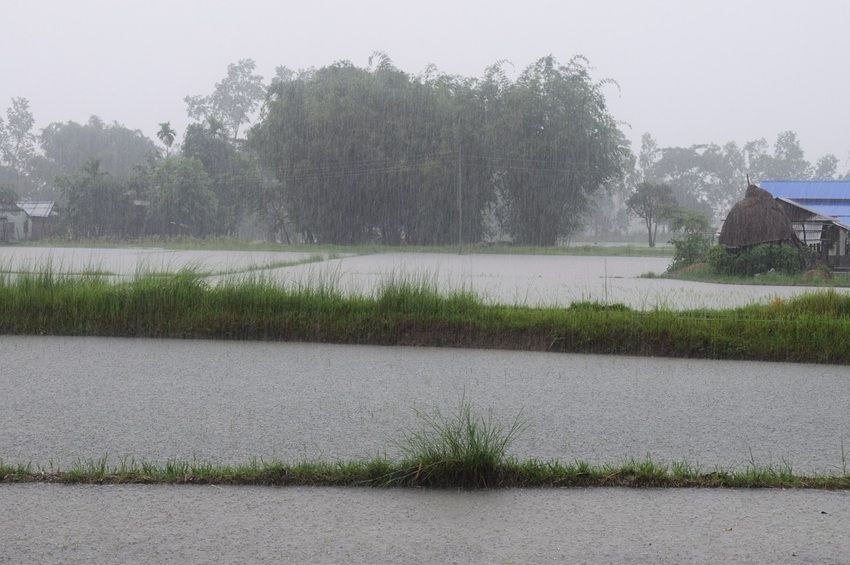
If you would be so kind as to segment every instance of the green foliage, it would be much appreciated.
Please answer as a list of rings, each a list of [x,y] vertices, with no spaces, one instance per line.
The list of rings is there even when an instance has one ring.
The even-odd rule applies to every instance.
[[[605,311],[624,312],[631,311],[631,308],[623,304],[619,303],[607,304],[594,301],[578,301],[570,304],[568,309],[574,311],[601,312]]]
[[[19,199],[19,197],[15,190],[9,185],[4,184],[0,184],[0,205],[14,205]]]
[[[494,173],[498,175],[497,187],[506,204],[504,212],[505,224],[515,241],[533,245],[553,245],[560,238],[576,230],[588,208],[590,198],[604,184],[621,178],[630,156],[625,139],[607,108],[601,84],[592,82],[586,62],[578,56],[563,65],[550,55],[533,63],[511,84],[500,70],[490,79],[498,93],[490,111],[495,113],[494,150],[505,153],[505,159],[494,163]]]
[[[681,239],[677,238],[670,241],[675,249],[674,259],[668,269],[668,272],[673,272],[688,266],[707,261],[712,247],[710,238],[700,233],[690,233]]]
[[[850,317],[850,295],[830,289],[823,292],[805,294],[791,298],[787,300],[774,303],[773,307],[779,309],[787,316],[797,316],[805,314],[835,317]]]
[[[217,235],[234,235],[238,225],[249,209],[263,210],[266,204],[261,199],[260,192],[262,181],[258,165],[252,156],[239,150],[234,143],[226,138],[219,124],[214,119],[202,124],[193,124],[188,127],[185,134],[182,149],[184,157],[195,158],[201,162],[210,182],[209,189],[215,197],[216,202],[212,232]]]
[[[757,466],[751,463],[743,470],[716,468],[707,470],[684,461],[675,461],[669,464],[660,463],[648,457],[641,460],[629,459],[618,465],[594,465],[580,460],[568,464],[557,460],[504,461],[498,464],[485,484],[469,481],[465,463],[440,475],[441,481],[424,482],[418,468],[411,468],[409,463],[377,458],[335,462],[313,461],[291,464],[278,461],[264,462],[256,459],[246,464],[232,466],[193,461],[170,460],[161,465],[124,458],[119,465],[109,465],[107,457],[80,461],[66,471],[51,465],[43,467],[29,463],[12,465],[0,462],[0,483],[26,483],[33,482],[75,484],[148,484],[294,486],[422,487],[453,488],[484,486],[491,488],[575,487],[692,488],[747,488],[850,489],[850,476],[845,469],[835,474],[798,475],[787,466]]]
[[[629,197],[626,202],[627,209],[637,217],[643,219],[647,230],[649,247],[655,247],[658,223],[667,218],[676,205],[676,201],[672,189],[667,185],[644,182],[639,184],[633,193]]]
[[[721,245],[713,247],[708,254],[708,261],[714,271],[719,274],[745,276],[750,276],[768,272],[772,270],[791,275],[800,273],[806,264],[805,255],[796,247],[784,244],[762,244],[736,252],[728,251]]]
[[[71,121],[64,123],[51,123],[42,131],[41,144],[44,156],[36,160],[36,172],[43,181],[49,184],[58,176],[69,176],[79,170],[88,162],[95,160],[99,161],[101,171],[118,178],[129,178],[133,173],[135,168],[146,163],[149,157],[157,152],[155,144],[139,130],[131,130],[116,122],[108,125],[96,116],[92,116],[85,125]]]
[[[133,213],[132,203],[126,182],[103,171],[98,160],[90,160],[73,175],[57,178],[57,183],[61,190],[66,203],[63,213],[62,221],[72,236],[85,238],[100,237],[106,235],[128,235],[126,230],[130,224]]]
[[[757,305],[731,310],[672,311],[668,310],[634,311],[621,307],[579,305],[574,308],[534,308],[486,304],[467,294],[432,296],[417,284],[396,283],[377,296],[348,296],[332,281],[320,281],[282,288],[258,275],[229,279],[215,286],[191,271],[168,275],[141,274],[136,280],[111,285],[108,275],[95,273],[72,275],[47,271],[31,274],[0,273],[0,334],[218,338],[222,339],[268,339],[343,343],[425,345],[681,357],[835,363],[850,364],[850,341],[834,338],[850,331],[847,298],[830,297]]]
[[[176,137],[176,131],[171,127],[170,122],[163,122],[159,124],[160,128],[157,133],[157,137],[166,147],[166,152],[168,153]]]
[[[702,211],[690,209],[679,206],[675,206],[670,209],[666,215],[671,231],[678,232],[682,232],[687,235],[700,234],[705,234],[709,232],[711,228],[709,219]]]
[[[189,117],[202,121],[213,121],[235,140],[238,136],[240,127],[244,124],[250,123],[252,116],[263,100],[266,93],[261,76],[254,74],[256,63],[251,59],[243,59],[227,66],[227,75],[215,85],[213,93],[208,96],[188,96],[184,98]]]
[[[426,244],[480,241],[484,234],[484,212],[491,211],[518,244],[551,245],[577,227],[590,197],[602,184],[621,175],[627,143],[606,108],[600,84],[591,82],[586,65],[578,58],[563,66],[550,56],[537,61],[512,82],[497,64],[480,80],[428,72],[416,78],[396,68],[385,54],[377,54],[366,69],[344,62],[304,73],[281,72],[273,83],[265,119],[251,130],[250,141],[265,167],[277,178],[264,202],[284,201],[291,218],[306,240],[339,243]]]
[[[409,469],[407,483],[424,486],[479,487],[495,486],[498,482],[501,468],[505,464],[508,448],[528,425],[519,413],[507,428],[496,421],[491,410],[484,415],[475,412],[469,402],[462,398],[455,413],[447,416],[435,410],[433,414],[418,413],[422,425],[420,429],[407,432],[400,445],[405,458],[401,467]]]
[[[216,229],[215,216],[217,205],[216,195],[212,192],[210,179],[201,162],[193,157],[177,157],[157,162],[145,173],[143,181],[150,198],[149,221],[150,231],[167,236],[182,235],[201,237],[214,233]]]

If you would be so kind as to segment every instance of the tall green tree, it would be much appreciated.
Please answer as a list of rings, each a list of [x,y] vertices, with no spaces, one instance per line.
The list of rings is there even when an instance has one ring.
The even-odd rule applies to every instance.
[[[215,85],[211,95],[186,96],[184,99],[189,117],[203,122],[212,117],[225,127],[234,140],[238,139],[240,128],[244,125],[250,123],[253,115],[264,100],[266,91],[262,76],[254,73],[256,65],[252,59],[243,59],[227,66],[227,75]]]
[[[644,221],[647,230],[649,247],[655,247],[658,225],[669,216],[677,205],[672,189],[667,185],[648,182],[642,182],[627,200],[626,205],[630,212]]]
[[[250,141],[265,168],[278,180],[272,186],[285,201],[287,212],[306,240],[345,243],[380,241],[386,243],[444,243],[457,240],[459,235],[468,241],[480,239],[482,232],[481,209],[490,189],[491,180],[481,173],[482,141],[478,129],[483,114],[472,82],[443,75],[424,79],[399,71],[384,54],[376,54],[368,68],[359,68],[345,61],[314,71],[279,77],[271,88],[271,97],[265,119],[251,131]],[[467,214],[459,213],[458,197]],[[464,145],[466,158],[458,150]]]
[[[197,237],[204,237],[215,233],[216,198],[210,187],[210,180],[200,160],[193,157],[178,156],[173,158],[152,163],[149,168],[140,174],[141,178],[136,181],[142,187],[150,202],[147,225],[149,232],[167,236],[187,235]]]
[[[99,161],[95,159],[87,162],[77,171],[71,175],[60,177],[57,182],[61,190],[65,203],[63,210],[63,221],[71,236],[84,238],[108,236],[123,236],[131,213],[132,203],[127,191],[126,180],[112,176],[101,169]]]
[[[588,207],[590,197],[606,184],[624,175],[623,165],[629,155],[628,144],[608,110],[600,83],[592,81],[587,64],[583,59],[576,58],[563,65],[550,56],[537,61],[524,70],[516,81],[505,88],[500,103],[497,133],[490,143],[502,156],[494,161],[500,193],[505,197],[507,228],[516,242],[535,245],[554,245],[558,239],[575,231],[581,224]]]
[[[6,119],[0,118],[0,170],[0,180],[12,184],[17,191],[24,193],[30,192],[33,188],[33,182],[30,178],[33,160],[36,155],[36,137],[33,131],[35,121],[27,99],[22,97],[14,97],[6,111]]]
[[[191,124],[186,131],[182,147],[182,155],[200,161],[209,179],[209,187],[215,198],[216,204],[212,232],[219,235],[235,235],[239,224],[249,210],[259,209],[265,205],[260,199],[261,175],[256,159],[251,155],[241,150],[221,135],[220,125],[214,120],[209,120],[204,124]]]

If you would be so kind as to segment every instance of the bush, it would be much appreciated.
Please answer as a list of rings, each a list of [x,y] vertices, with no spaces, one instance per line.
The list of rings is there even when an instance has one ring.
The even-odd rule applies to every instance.
[[[743,276],[752,276],[773,270],[791,275],[800,273],[806,264],[804,253],[795,247],[784,243],[782,244],[763,244],[735,252],[728,251],[721,245],[715,246],[709,250],[707,256],[708,262],[714,271],[719,274]]]
[[[671,240],[675,250],[674,258],[667,272],[673,272],[698,263],[706,262],[711,246],[710,240],[705,236],[698,233],[692,233],[687,235],[684,239],[675,239]]]

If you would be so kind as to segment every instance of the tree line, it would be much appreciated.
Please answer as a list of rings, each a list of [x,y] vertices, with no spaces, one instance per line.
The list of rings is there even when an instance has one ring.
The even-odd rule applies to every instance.
[[[230,65],[210,94],[186,96],[187,114],[195,121],[183,132],[176,132],[167,121],[160,124],[156,142],[115,122],[108,124],[94,116],[86,123],[51,123],[37,134],[27,100],[15,97],[0,124],[0,185],[24,197],[58,200],[63,230],[71,237],[134,237],[144,235],[233,236],[248,231],[279,240],[331,243],[440,244],[503,238],[520,244],[553,245],[590,224],[600,231],[615,231],[628,225],[628,212],[641,217],[636,196],[647,186],[666,186],[677,208],[716,222],[741,195],[744,178],[838,178],[838,159],[831,154],[809,163],[794,132],[781,132],[772,149],[763,138],[739,147],[734,143],[662,148],[646,133],[636,155],[607,107],[604,92],[608,82],[593,80],[588,62],[579,56],[563,63],[550,56],[539,59],[511,78],[503,61],[488,67],[481,77],[450,76],[431,66],[418,76],[399,70],[385,54],[375,53],[364,68],[345,62],[295,72],[281,66],[267,85],[249,58]]]

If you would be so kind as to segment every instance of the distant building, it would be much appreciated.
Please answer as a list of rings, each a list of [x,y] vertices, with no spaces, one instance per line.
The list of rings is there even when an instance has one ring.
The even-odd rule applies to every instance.
[[[29,219],[29,231],[24,238],[18,238],[20,239],[39,240],[52,234],[53,228],[57,214],[54,210],[55,205],[55,201],[32,201],[26,200],[17,202],[17,206],[23,210]]]
[[[29,218],[23,209],[16,204],[10,203],[0,203],[0,243],[9,243],[26,239],[29,237],[30,223]]]
[[[850,181],[773,181],[761,181],[761,187],[770,193],[783,208],[790,219],[794,230],[801,242],[809,246],[824,261],[832,267],[844,270],[850,269]]]
[[[27,240],[37,240],[52,234],[53,227],[57,216],[53,201],[20,201],[16,203],[0,203],[0,243],[12,243]]]

